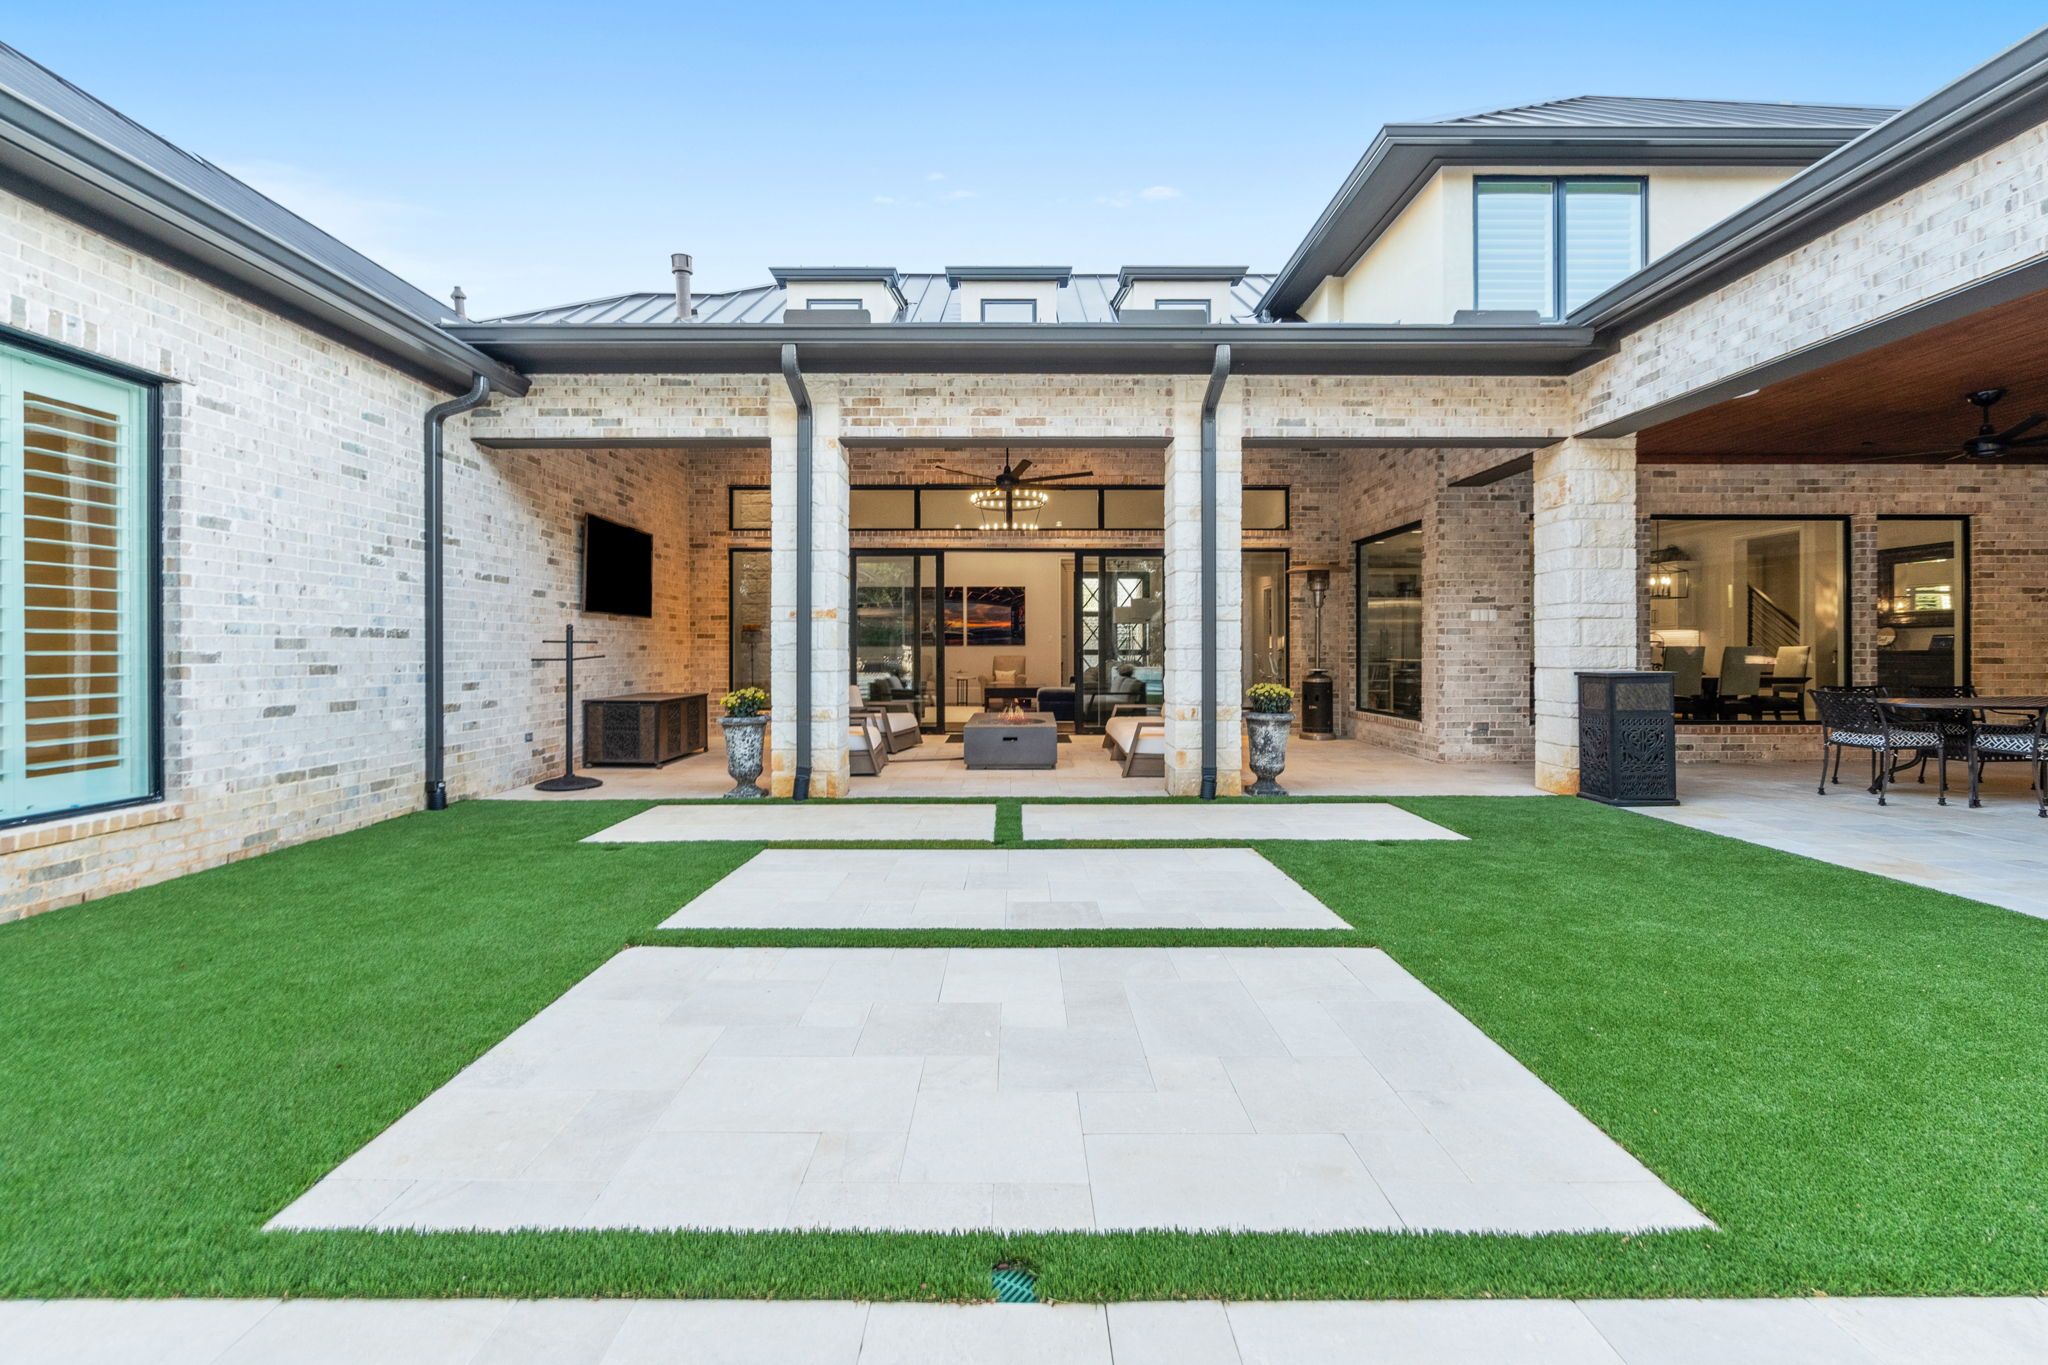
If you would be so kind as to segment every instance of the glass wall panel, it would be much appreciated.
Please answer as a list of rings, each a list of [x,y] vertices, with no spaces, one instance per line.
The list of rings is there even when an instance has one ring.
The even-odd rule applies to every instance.
[[[1879,518],[1877,532],[1877,677],[1880,684],[1898,696],[1941,688],[1966,686],[1970,683],[1968,530],[1966,519]]]
[[[1165,629],[1163,591],[1164,559],[1157,555],[1082,555],[1079,570],[1079,649],[1081,708],[1077,719],[1083,727],[1099,728],[1117,705],[1156,705],[1163,700]]]
[[[1702,720],[1799,720],[1807,710],[1806,689],[1845,683],[1848,657],[1846,522],[1830,519],[1659,519],[1652,522],[1652,548],[1643,572],[1649,604],[1653,665],[1673,671],[1680,717]]]
[[[963,488],[925,488],[920,491],[920,527],[930,530],[957,529],[967,531],[978,531],[981,524],[981,512],[969,500],[971,490]]]
[[[937,554],[891,553],[859,553],[853,556],[853,681],[865,698],[878,701],[909,701],[921,724],[935,723],[938,715],[935,693],[940,633],[937,611],[938,561]]]
[[[755,686],[767,691],[770,686],[770,553],[765,550],[740,550],[731,552],[729,588],[730,651],[729,670],[731,690]]]
[[[1038,514],[1038,526],[1043,529],[1070,530],[1092,530],[1100,528],[1100,499],[1098,490],[1091,488],[1044,488],[1048,501]]]
[[[1355,548],[1357,593],[1357,705],[1360,710],[1417,719],[1421,716],[1422,668],[1422,534],[1419,527],[1409,527],[1359,542]]]
[[[1255,550],[1242,553],[1243,605],[1242,609],[1243,637],[1242,681],[1246,688],[1259,683],[1289,684],[1289,665],[1287,552],[1274,550]]]

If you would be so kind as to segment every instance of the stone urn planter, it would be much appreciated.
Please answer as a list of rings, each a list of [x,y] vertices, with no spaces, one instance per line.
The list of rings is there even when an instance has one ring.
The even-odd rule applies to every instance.
[[[1252,688],[1249,696],[1250,708],[1246,715],[1249,743],[1249,765],[1257,780],[1245,793],[1254,796],[1283,796],[1288,793],[1275,780],[1285,768],[1288,739],[1293,723],[1291,690],[1274,684],[1261,684]]]
[[[735,781],[735,786],[723,795],[730,799],[759,799],[768,795],[756,782],[763,771],[768,698],[760,689],[748,688],[727,695],[721,701],[727,713],[719,721],[724,737],[728,773]]]

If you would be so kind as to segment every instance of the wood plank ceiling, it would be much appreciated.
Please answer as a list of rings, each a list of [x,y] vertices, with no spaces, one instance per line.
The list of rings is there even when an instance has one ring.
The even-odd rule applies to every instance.
[[[2036,412],[2048,412],[2048,291],[2017,299],[1721,404],[1645,429],[1638,436],[1638,455],[1643,461],[1852,461],[1956,446],[1975,432],[1979,413],[1963,399],[1968,391],[2003,386],[2008,394],[1993,413],[1999,431]],[[1999,463],[2041,463],[2043,454],[2005,456]]]

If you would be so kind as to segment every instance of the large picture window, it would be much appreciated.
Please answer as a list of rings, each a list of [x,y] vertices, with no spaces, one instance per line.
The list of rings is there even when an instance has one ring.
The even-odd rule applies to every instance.
[[[1875,639],[1878,683],[1897,696],[1970,685],[1969,629],[1970,583],[1968,523],[1966,519],[1883,515],[1877,519],[1877,631]]]
[[[0,825],[144,799],[157,792],[154,533],[150,390],[0,345]]]
[[[1707,721],[1797,721],[1809,715],[1808,689],[1845,683],[1848,657],[1847,521],[1840,518],[1794,519],[1667,518],[1654,520],[1643,582],[1649,602],[1653,665],[1672,671],[1680,718]]]
[[[1533,311],[1546,321],[1561,318],[1643,267],[1647,249],[1646,181],[1631,177],[1479,177],[1475,182],[1474,217],[1475,307],[1482,310]]]
[[[1419,526],[1410,526],[1357,542],[1355,546],[1357,595],[1357,633],[1356,702],[1358,710],[1420,720],[1422,681],[1422,533]]]

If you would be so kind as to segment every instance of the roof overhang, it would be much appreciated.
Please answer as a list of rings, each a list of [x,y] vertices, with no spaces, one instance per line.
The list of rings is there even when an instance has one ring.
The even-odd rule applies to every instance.
[[[1859,215],[1911,185],[1920,183],[2048,118],[2048,29],[2021,41],[1947,87],[1874,128],[1578,309],[1568,321],[1596,328],[1604,339],[1625,335]]]
[[[1384,127],[1269,288],[1261,304],[1262,315],[1279,319],[1294,315],[1326,277],[1348,272],[1438,170],[1455,165],[1513,166],[1806,165],[1827,155],[1863,132],[1864,128],[1644,127],[1576,127],[1415,124]]]
[[[0,182],[72,220],[280,314],[449,392],[465,392],[481,374],[500,392],[524,393],[525,380],[501,361],[475,351],[427,320],[349,279],[254,224],[179,185],[14,90],[0,89]]]
[[[770,274],[775,283],[786,288],[791,282],[852,283],[881,283],[888,288],[900,307],[905,302],[901,272],[893,267],[770,267]]]
[[[962,281],[997,282],[1050,282],[1065,286],[1070,280],[1073,272],[1070,266],[949,266],[944,269],[949,287],[957,288]]]
[[[1111,307],[1117,310],[1134,285],[1141,282],[1166,282],[1175,281],[1217,284],[1233,289],[1250,273],[1247,266],[1214,266],[1182,265],[1178,266],[1123,266],[1117,274],[1118,287],[1111,301]]]
[[[1129,327],[1113,323],[1013,324],[949,323],[896,324],[859,329],[781,324],[697,324],[560,325],[470,324],[449,329],[464,341],[525,373],[779,373],[781,346],[795,342],[807,373],[1063,373],[1208,374],[1218,345],[1231,346],[1233,374],[1565,374],[1594,357],[1590,329],[1553,325],[1524,327],[1316,324],[1269,326],[1226,324]]]

